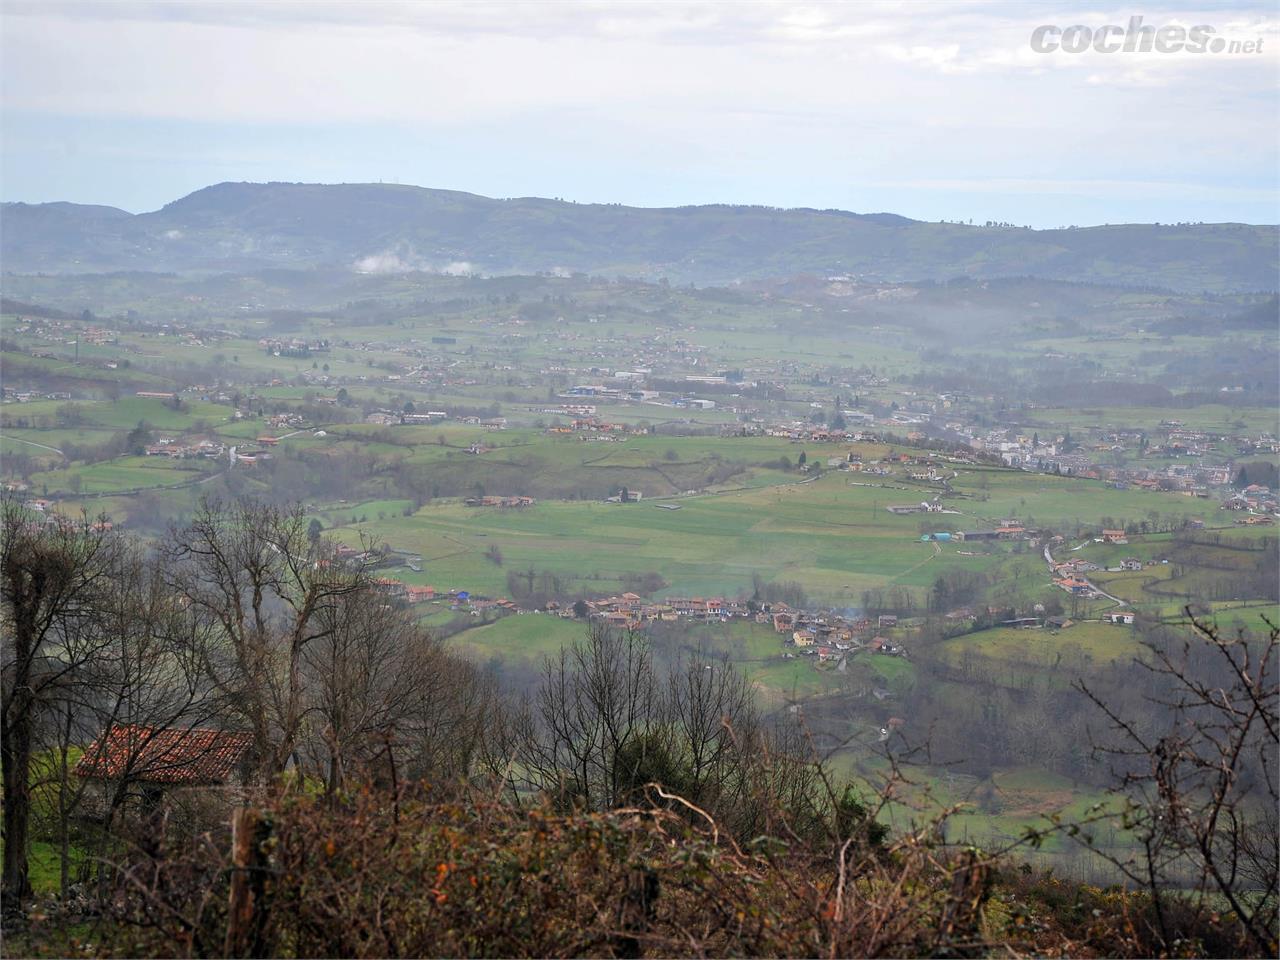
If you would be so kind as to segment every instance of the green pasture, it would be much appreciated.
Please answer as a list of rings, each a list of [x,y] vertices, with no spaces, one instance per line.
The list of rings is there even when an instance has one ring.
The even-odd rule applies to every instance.
[[[1036,409],[1028,421],[1028,428],[1035,427],[1043,431],[1047,427],[1070,428],[1074,435],[1089,429],[1113,429],[1144,430],[1153,435],[1161,434],[1161,423],[1180,422],[1188,429],[1227,434],[1271,432],[1278,430],[1276,413],[1261,407],[1203,404],[1189,407],[1149,407],[1145,406],[1107,407],[1045,407]]]
[[[337,535],[350,539],[358,530],[448,569],[451,576],[483,592],[504,593],[507,570],[549,570],[592,592],[612,592],[623,575],[658,571],[669,582],[668,594],[738,595],[748,588],[754,573],[772,580],[798,580],[816,596],[846,605],[856,604],[862,588],[894,582],[925,586],[933,574],[958,559],[919,542],[914,520],[885,512],[872,492],[850,486],[835,475],[814,482],[680,498],[681,510],[667,511],[648,501],[623,505],[596,502],[546,501],[524,510],[467,507],[457,503],[430,503],[410,518],[395,517],[340,528]],[[491,544],[497,544],[504,557],[504,570],[483,557]]]
[[[954,663],[959,661],[965,651],[971,651],[984,657],[1012,665],[1073,663],[1083,660],[1101,667],[1112,663],[1128,661],[1140,655],[1144,649],[1131,626],[1109,624],[1098,621],[1083,621],[1061,630],[1051,628],[1021,629],[998,627],[950,638],[938,647],[946,659]]]
[[[539,662],[545,657],[557,655],[562,647],[569,646],[583,638],[587,628],[583,622],[544,613],[509,614],[494,622],[466,630],[449,638],[448,644],[473,657],[485,659],[496,657],[504,660],[517,659]]]
[[[651,499],[625,505],[586,501],[544,499],[524,510],[467,507],[456,501],[433,501],[407,518],[398,502],[380,521],[367,508],[326,505],[326,526],[341,525],[339,535],[353,541],[362,532],[446,570],[452,584],[495,595],[505,594],[507,570],[553,572],[586,593],[614,592],[625,575],[656,571],[668,581],[667,595],[741,595],[756,573],[770,580],[800,582],[814,599],[843,606],[857,605],[865,589],[898,585],[922,591],[946,570],[988,571],[1019,563],[1020,594],[1040,600],[1059,595],[1036,550],[1014,557],[1009,545],[928,544],[918,541],[922,521],[958,529],[985,527],[1007,516],[1092,533],[1108,518],[1143,517],[1156,510],[1159,519],[1216,516],[1216,504],[1156,493],[1114,490],[1096,482],[1011,471],[963,469],[955,485],[961,496],[943,502],[959,514],[893,515],[887,505],[921,500],[920,490],[851,485],[857,474],[832,470],[811,482],[797,482],[799,475],[767,470],[768,486],[734,485],[735,477],[717,492],[669,500],[681,509],[664,511]],[[493,448],[479,457],[429,443],[414,450],[411,458],[429,455],[479,482],[494,476],[570,477],[595,469],[617,468],[635,490],[635,469],[679,469],[693,454],[760,463],[797,446],[785,442],[718,438],[713,444],[698,438],[643,438],[623,444],[597,445],[582,463],[584,445],[558,438],[528,437]],[[502,568],[483,557],[493,543],[503,554]],[[369,518],[351,525],[351,516]]]
[[[52,493],[108,493],[142,488],[170,486],[213,475],[218,468],[210,461],[202,459],[172,460],[166,457],[138,457],[128,456],[98,463],[36,473],[31,476],[31,490],[47,490]]]

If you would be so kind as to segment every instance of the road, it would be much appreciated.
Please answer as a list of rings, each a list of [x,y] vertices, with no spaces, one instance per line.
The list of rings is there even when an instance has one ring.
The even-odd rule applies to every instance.
[[[13,441],[27,444],[56,453],[61,456],[65,456],[62,450],[54,447],[23,439],[5,435],[2,438]]]

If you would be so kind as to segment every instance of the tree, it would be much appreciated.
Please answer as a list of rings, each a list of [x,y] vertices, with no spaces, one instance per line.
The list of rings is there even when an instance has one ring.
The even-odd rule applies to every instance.
[[[585,600],[579,598],[573,605],[573,613],[576,618],[581,619],[586,619],[590,612],[590,608]]]
[[[536,726],[524,741],[521,758],[531,785],[560,797],[567,803],[584,805],[590,809],[609,809],[619,804],[634,784],[633,770],[646,761],[648,752],[640,741],[656,711],[658,688],[645,638],[635,631],[616,632],[592,623],[584,639],[545,661],[541,685],[534,697],[531,721]]]
[[[523,719],[516,753],[521,776],[511,784],[513,796],[531,787],[555,797],[561,804],[603,811],[621,805],[654,804],[687,813],[687,806],[662,795],[674,793],[706,810],[741,837],[758,836],[781,809],[796,814],[790,821],[798,830],[820,827],[825,817],[817,792],[812,753],[796,725],[767,730],[758,718],[752,686],[727,662],[695,658],[675,662],[660,677],[646,636],[634,630],[616,631],[593,622],[585,638],[544,663],[542,680]]]
[[[1124,800],[1123,823],[1136,839],[1137,854],[1127,856],[1098,851],[1151,895],[1164,944],[1171,949],[1175,934],[1170,914],[1178,905],[1166,891],[1194,889],[1196,897],[1179,896],[1178,903],[1207,911],[1213,894],[1230,906],[1253,953],[1275,956],[1280,882],[1280,814],[1280,772],[1275,761],[1280,744],[1280,630],[1271,624],[1267,638],[1225,637],[1217,627],[1197,620],[1187,610],[1192,630],[1180,640],[1147,639],[1154,690],[1137,710],[1111,703],[1086,685],[1079,686],[1109,720],[1112,736],[1095,744],[1095,752],[1110,761],[1116,791]]]
[[[71,859],[70,838],[76,813],[87,790],[101,788],[102,807],[95,809],[107,834],[119,828],[129,802],[140,800],[138,786],[168,764],[167,758],[147,749],[157,735],[218,722],[224,707],[206,679],[207,633],[189,608],[174,601],[157,557],[136,544],[121,540],[114,552],[105,588],[98,597],[92,629],[72,638],[73,646],[64,647],[64,658],[76,665],[59,683],[56,699],[45,711],[53,722],[44,724],[47,735],[43,764],[46,782],[35,786],[45,795],[44,809],[55,811],[63,893],[67,891]],[[110,761],[102,775],[91,779],[72,776],[73,748],[92,741],[105,750],[110,742]],[[83,755],[91,763],[106,759],[90,750]],[[82,852],[88,853],[92,836],[81,836]],[[109,872],[106,859],[99,859],[101,875]],[[115,737],[113,731],[128,731]]]
[[[343,595],[317,615],[322,628],[305,648],[303,660],[308,724],[298,739],[306,754],[316,759],[328,794],[332,795],[350,781],[385,780],[394,764],[415,766],[414,776],[466,774],[467,760],[442,768],[437,764],[422,765],[424,755],[465,755],[463,715],[454,698],[466,695],[473,671],[444,652],[404,609],[393,607],[374,589],[367,587]]]
[[[801,466],[804,466],[807,462],[807,456],[806,452],[802,451],[800,452],[797,463]]]
[[[1241,465],[1234,484],[1241,489],[1252,484],[1258,484],[1275,490],[1280,484],[1280,472],[1275,464],[1268,461],[1256,460]]]
[[[321,537],[323,530],[323,524],[318,518],[314,518],[309,522],[307,534],[309,543],[315,544]]]
[[[146,446],[152,442],[151,426],[144,421],[139,421],[131,431],[126,435],[125,442],[128,451],[134,455],[144,455]]]
[[[93,644],[81,641],[93,634],[118,541],[100,524],[67,521],[40,523],[32,519],[16,499],[7,495],[0,503],[0,614],[3,618],[3,647],[0,656],[0,762],[3,784],[3,904],[6,911],[15,909],[30,892],[28,861],[31,808],[30,775],[38,714],[49,704],[60,683],[77,669]]]
[[[338,630],[338,612],[356,609],[342,605],[345,598],[369,586],[366,571],[341,564],[325,540],[309,541],[308,524],[300,507],[277,507],[241,500],[228,505],[205,499],[188,525],[171,531],[165,547],[169,586],[191,606],[212,636],[213,653],[208,660],[211,678],[252,732],[259,776],[268,780],[284,771],[297,745],[306,706],[303,685],[303,658],[308,646]]]

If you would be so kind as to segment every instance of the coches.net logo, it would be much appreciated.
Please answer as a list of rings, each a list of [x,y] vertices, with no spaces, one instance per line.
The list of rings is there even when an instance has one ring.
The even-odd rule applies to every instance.
[[[1035,28],[1030,36],[1030,47],[1037,53],[1057,53],[1079,54],[1091,51],[1098,53],[1145,53],[1236,54],[1262,53],[1263,38],[1247,40],[1218,36],[1216,28],[1210,25],[1183,26],[1179,25],[1152,26],[1143,24],[1143,16],[1131,16],[1127,27],[1114,24],[1093,28],[1083,25],[1068,26],[1042,25]]]

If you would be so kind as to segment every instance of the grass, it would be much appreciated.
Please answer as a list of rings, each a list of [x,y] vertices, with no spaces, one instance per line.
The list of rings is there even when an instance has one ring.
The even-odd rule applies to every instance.
[[[936,548],[919,542],[920,515],[890,515],[885,506],[929,495],[926,489],[906,488],[894,477],[877,486],[853,486],[873,479],[831,470],[813,483],[796,483],[797,475],[753,470],[755,484],[737,484],[678,499],[679,511],[658,510],[651,501],[616,506],[589,500],[540,500],[535,507],[521,511],[468,508],[455,501],[433,501],[407,518],[399,501],[388,502],[382,520],[362,505],[325,507],[324,522],[352,544],[363,532],[446,569],[451,585],[499,596],[506,591],[507,570],[546,569],[588,593],[614,592],[626,576],[656,570],[669,581],[668,595],[741,595],[754,575],[801,582],[814,599],[841,606],[857,606],[864,590],[900,585],[923,593],[938,575],[952,569],[992,571],[1012,560],[1008,544],[976,550],[955,542]],[[726,438],[644,438],[614,446],[497,434],[491,452],[476,458],[435,444],[414,448],[411,459],[470,471],[479,482],[489,477],[560,474],[567,477],[608,470],[633,471],[688,465],[693,454],[759,463],[798,449],[788,442]],[[1167,516],[1201,518],[1214,512],[1215,505],[1153,493],[1114,490],[1092,481],[1032,475],[1016,471],[965,469],[955,483],[959,496],[947,502],[961,513],[941,518],[956,529],[980,527],[1014,515],[1031,522],[1095,531],[1102,517],[1138,517],[1157,507]],[[1037,553],[1025,554],[1026,586],[1042,599],[1054,591]],[[504,568],[493,565],[483,555],[495,543],[505,557]],[[871,458],[885,448],[858,450]],[[350,516],[370,518],[351,526]]]
[[[450,637],[449,644],[470,656],[487,659],[493,657],[540,662],[545,656],[554,656],[561,648],[582,639],[587,628],[584,623],[545,613],[530,613],[505,616],[492,623],[476,627]]]
[[[29,860],[29,877],[34,893],[38,896],[53,896],[59,892],[61,884],[61,859],[58,845],[49,842],[33,841],[30,845]],[[71,865],[71,874],[74,878],[76,872],[76,864],[80,855],[78,850],[72,846],[70,851]]]
[[[232,412],[230,407],[193,399],[183,398],[182,409],[174,409],[170,401],[158,399],[126,396],[108,404],[95,404],[85,408],[86,418],[97,425],[119,429],[131,429],[139,422],[145,422],[158,430],[187,430],[199,420],[204,420],[214,426],[227,422]]]
[[[931,547],[913,540],[914,523],[876,509],[871,497],[835,477],[803,488],[779,487],[746,490],[682,499],[680,511],[658,510],[650,503],[615,505],[592,502],[542,502],[524,511],[472,508],[455,503],[429,504],[411,517],[372,521],[338,529],[337,535],[349,540],[358,530],[447,566],[452,576],[490,594],[505,590],[506,570],[546,569],[587,586],[599,582],[598,593],[614,590],[624,575],[658,570],[671,584],[668,594],[736,594],[747,588],[754,573],[778,580],[799,579],[824,598],[852,605],[865,587],[901,580],[923,586],[931,580],[919,567],[934,557]],[[505,556],[505,569],[494,566],[482,554],[495,543]]]
[[[66,469],[54,470],[33,474],[31,478],[31,489],[40,491],[47,490],[52,493],[82,493],[86,494],[111,493],[136,489],[167,486],[196,480],[216,472],[216,466],[207,460],[172,460],[166,457],[134,457],[130,456],[88,465],[76,465]],[[80,486],[76,490],[77,477]]]
[[[1001,627],[968,634],[945,641],[942,648],[948,652],[969,649],[991,658],[1013,662],[1031,658],[1056,658],[1058,654],[1079,653],[1099,664],[1127,661],[1142,651],[1133,630],[1129,627],[1098,622],[1081,622],[1063,630],[1055,630],[1046,628],[1026,630]]]
[[[937,652],[941,659],[967,676],[969,670],[979,670],[993,682],[1015,687],[1030,680],[1039,680],[1054,689],[1064,689],[1077,677],[1106,667],[1140,658],[1145,650],[1132,627],[1084,621],[1064,630],[995,628],[951,638],[939,645]]]

